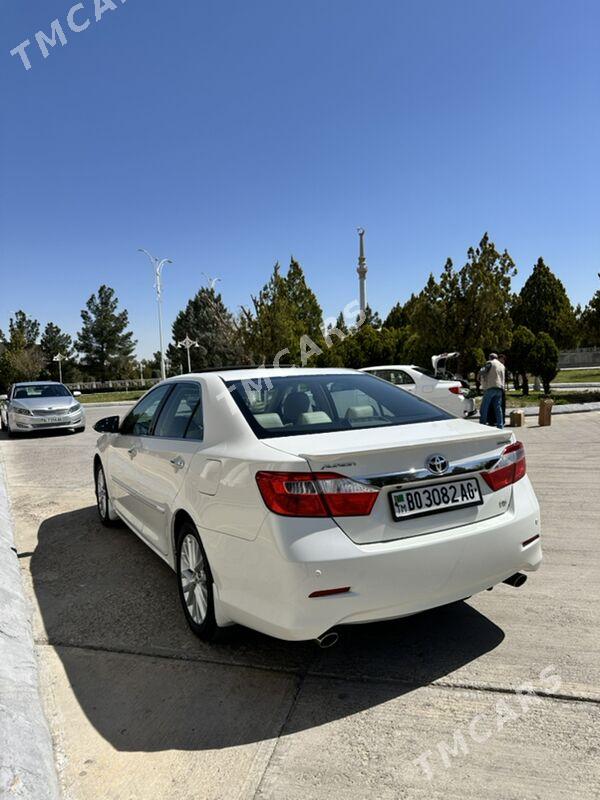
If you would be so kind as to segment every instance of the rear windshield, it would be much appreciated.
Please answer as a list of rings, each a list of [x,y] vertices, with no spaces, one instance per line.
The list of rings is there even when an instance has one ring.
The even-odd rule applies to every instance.
[[[450,419],[451,415],[402,389],[376,377],[366,374],[333,375],[324,373],[320,375],[259,378],[248,380],[225,381],[227,386],[239,408],[258,438],[265,438],[400,425]]]
[[[70,391],[63,384],[40,384],[38,385],[16,386],[13,395],[13,399],[26,399],[41,398],[64,397],[71,397]]]

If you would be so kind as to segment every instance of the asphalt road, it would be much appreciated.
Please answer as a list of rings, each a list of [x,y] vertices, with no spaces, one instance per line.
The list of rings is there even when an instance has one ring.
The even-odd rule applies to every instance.
[[[220,645],[206,646],[190,635],[179,609],[174,574],[125,528],[103,529],[96,520],[91,471],[94,431],[9,441],[0,433],[0,457],[5,463],[16,526],[16,542],[26,590],[35,609],[34,633],[41,671],[42,691],[64,795],[71,800],[235,800],[397,800],[401,798],[545,798],[598,798],[600,789],[600,412],[556,417],[551,428],[538,428],[531,419],[519,434],[527,446],[529,471],[542,505],[545,564],[520,590],[502,586],[461,603],[405,620],[343,629],[339,645],[323,652],[310,643],[284,643],[235,627]],[[112,412],[109,408],[88,409],[88,423]],[[523,683],[540,692],[539,697],[517,693]]]

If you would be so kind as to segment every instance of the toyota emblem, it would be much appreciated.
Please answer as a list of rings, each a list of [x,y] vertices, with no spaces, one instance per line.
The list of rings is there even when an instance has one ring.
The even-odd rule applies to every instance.
[[[440,454],[435,454],[428,457],[426,461],[426,466],[429,471],[430,472],[435,475],[442,475],[446,473],[449,467],[449,463],[447,459]]]

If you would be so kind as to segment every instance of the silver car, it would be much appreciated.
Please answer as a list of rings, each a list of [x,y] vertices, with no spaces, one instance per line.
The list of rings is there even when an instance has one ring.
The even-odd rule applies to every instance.
[[[83,407],[76,399],[81,393],[77,391],[72,392],[60,382],[39,381],[15,383],[10,387],[8,395],[0,395],[0,420],[2,428],[7,430],[9,436],[21,433],[29,433],[39,430],[62,429],[71,429],[77,432],[85,430],[86,419]]]

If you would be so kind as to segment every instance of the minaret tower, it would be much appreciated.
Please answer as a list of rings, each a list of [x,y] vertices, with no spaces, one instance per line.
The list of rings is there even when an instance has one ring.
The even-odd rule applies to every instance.
[[[367,303],[366,288],[366,279],[367,271],[366,260],[364,252],[364,238],[365,230],[362,228],[358,228],[359,242],[359,254],[357,271],[359,278],[359,293],[360,311],[365,312]]]

